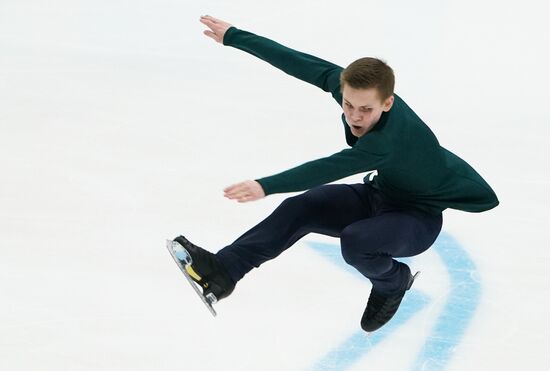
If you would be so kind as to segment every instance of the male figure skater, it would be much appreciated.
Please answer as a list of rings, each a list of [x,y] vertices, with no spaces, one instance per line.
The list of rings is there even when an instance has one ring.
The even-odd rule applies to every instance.
[[[301,191],[308,191],[287,199],[269,216],[230,245],[213,254],[195,245],[182,236],[175,239],[190,254],[193,263],[186,268],[196,282],[203,287],[203,294],[214,294],[218,300],[231,294],[237,282],[252,269],[277,256],[307,234],[312,232],[340,238],[342,255],[346,261],[372,282],[372,289],[360,323],[365,332],[375,331],[389,321],[396,312],[406,291],[411,287],[414,278],[408,266],[394,258],[415,256],[425,251],[434,243],[442,227],[442,210],[450,208],[471,212],[482,212],[496,207],[499,202],[494,192],[478,173],[464,161],[441,146],[432,131],[394,91],[394,73],[387,64],[377,58],[362,58],[343,68],[313,56],[293,50],[268,39],[236,28],[228,23],[210,16],[203,16],[200,21],[209,28],[203,33],[219,43],[240,49],[261,59],[289,74],[329,92],[343,110],[341,118],[348,148],[323,158],[311,161],[275,175],[239,183],[224,189],[225,197],[242,203],[257,200],[271,194]],[[326,184],[351,175],[369,172],[361,184]]]

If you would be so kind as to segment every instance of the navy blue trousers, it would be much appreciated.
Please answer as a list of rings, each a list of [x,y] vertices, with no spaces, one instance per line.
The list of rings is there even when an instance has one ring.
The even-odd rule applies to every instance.
[[[217,255],[235,283],[254,268],[276,257],[308,233],[316,233],[340,238],[341,250],[344,260],[371,281],[375,290],[388,295],[393,294],[405,288],[410,270],[405,264],[398,262],[394,258],[415,256],[427,250],[435,241],[441,230],[442,224],[442,214],[433,215],[417,210],[399,208],[385,202],[380,192],[368,184],[337,184],[317,187],[297,196],[288,198],[264,220],[241,236],[235,242],[219,251]]]

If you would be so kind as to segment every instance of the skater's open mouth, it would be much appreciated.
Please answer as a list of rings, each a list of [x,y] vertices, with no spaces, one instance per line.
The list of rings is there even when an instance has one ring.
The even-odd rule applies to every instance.
[[[354,128],[358,130],[361,129],[361,126],[353,125],[352,124],[353,128]]]

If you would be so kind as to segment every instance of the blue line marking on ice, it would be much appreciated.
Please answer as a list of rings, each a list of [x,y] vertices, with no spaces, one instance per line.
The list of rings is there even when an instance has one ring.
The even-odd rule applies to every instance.
[[[443,370],[451,359],[453,351],[460,342],[475,312],[479,301],[481,290],[479,281],[476,277],[476,268],[466,252],[451,236],[442,232],[431,249],[438,253],[446,267],[450,277],[450,287],[449,298],[434,326],[421,349],[412,367],[414,371],[420,370],[425,371]],[[427,305],[430,301],[429,297],[418,290],[412,289],[410,293],[404,297],[402,306],[393,319],[386,326],[368,336],[360,329],[314,364],[311,370],[329,371],[344,370],[350,367]],[[335,244],[315,243],[309,241],[308,246],[340,268],[364,279],[354,268],[345,263],[341,255],[339,246]]]
[[[412,295],[406,296],[403,300],[403,307],[396,315],[391,322],[379,330],[368,335],[362,330],[357,331],[335,349],[327,354],[312,367],[310,371],[328,371],[343,370],[351,366],[358,360],[367,354],[371,350],[412,317],[416,313],[423,309],[428,302],[428,297],[419,291],[415,289],[411,290]],[[359,318],[357,321],[359,327]]]
[[[450,289],[447,301],[442,311],[418,356],[412,370],[432,371],[443,370],[450,360],[456,347],[460,342],[476,311],[481,295],[481,286],[475,265],[466,252],[451,236],[445,233],[441,233],[432,249],[438,253],[446,266],[450,279]]]

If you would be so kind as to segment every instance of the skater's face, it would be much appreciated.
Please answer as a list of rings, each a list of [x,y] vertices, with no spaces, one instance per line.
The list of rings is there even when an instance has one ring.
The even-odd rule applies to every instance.
[[[378,90],[374,88],[362,89],[355,89],[345,85],[342,90],[343,96],[343,108],[346,121],[351,130],[352,134],[357,137],[361,137],[367,133],[379,120],[383,112],[389,111],[393,105],[394,97],[392,96],[383,101],[380,100]]]

